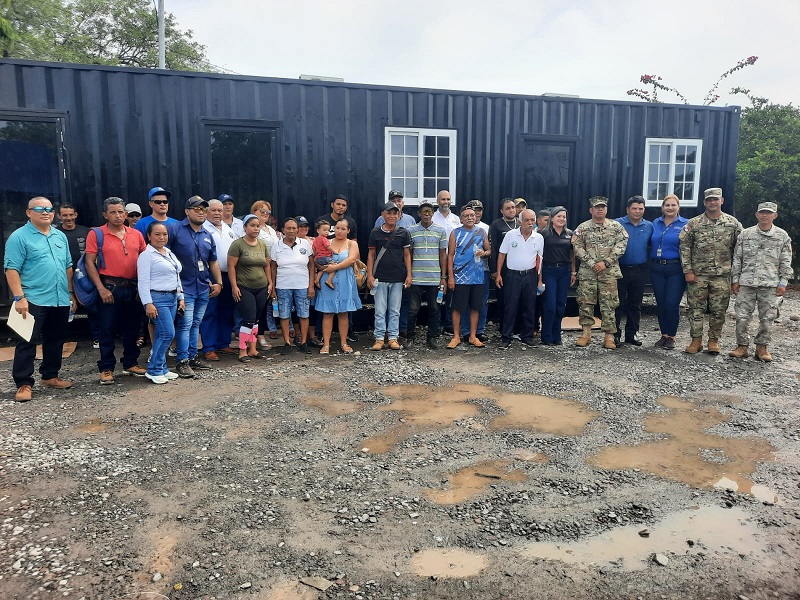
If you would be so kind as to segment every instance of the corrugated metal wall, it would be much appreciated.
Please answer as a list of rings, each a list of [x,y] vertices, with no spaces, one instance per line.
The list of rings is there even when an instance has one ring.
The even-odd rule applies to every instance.
[[[277,216],[303,213],[312,218],[326,211],[337,193],[350,198],[350,213],[359,223],[362,243],[384,200],[384,127],[389,126],[442,128],[458,130],[457,204],[475,197],[484,201],[487,221],[495,217],[501,197],[518,195],[515,156],[523,134],[563,136],[576,140],[571,223],[587,215],[586,198],[599,193],[611,197],[610,216],[624,214],[624,199],[641,191],[646,137],[700,138],[704,140],[700,188],[720,185],[732,201],[739,122],[739,108],[715,108],[397,88],[358,85],[16,61],[0,61],[0,110],[45,110],[66,115],[65,141],[69,174],[69,196],[85,216],[98,215],[103,198],[113,194],[144,205],[149,187],[162,184],[182,199],[197,194],[210,198],[225,190],[213,190],[204,172],[209,145],[201,119],[262,120],[279,124],[278,191],[273,203]]]

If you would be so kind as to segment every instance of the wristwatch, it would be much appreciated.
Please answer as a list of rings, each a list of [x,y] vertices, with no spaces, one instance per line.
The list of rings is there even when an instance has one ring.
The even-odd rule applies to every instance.
[[[24,294],[23,295],[17,296],[13,296],[13,300],[16,302],[26,298]]]
[[[609,260],[605,260],[603,261],[607,269],[611,267],[611,264]]]

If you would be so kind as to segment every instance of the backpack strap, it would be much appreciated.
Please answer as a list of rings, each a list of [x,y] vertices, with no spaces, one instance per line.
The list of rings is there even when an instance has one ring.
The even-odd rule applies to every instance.
[[[95,232],[98,249],[97,256],[97,263],[99,267],[104,269],[106,265],[105,264],[102,248],[104,243],[104,234],[101,227],[93,227],[91,230]]]

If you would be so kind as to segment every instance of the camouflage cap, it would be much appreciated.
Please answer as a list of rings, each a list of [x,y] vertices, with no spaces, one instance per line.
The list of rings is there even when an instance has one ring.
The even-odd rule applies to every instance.
[[[483,210],[483,205],[481,201],[476,199],[477,200],[472,200],[467,203],[467,206],[472,208],[474,209],[478,209]]]
[[[777,213],[778,209],[777,204],[773,202],[763,202],[758,205],[757,212],[766,212]]]
[[[592,196],[589,200],[590,207],[600,206],[598,205],[608,206],[608,198],[603,196]]]
[[[716,187],[714,188],[709,188],[704,191],[704,199],[713,198],[722,198],[722,189]]]

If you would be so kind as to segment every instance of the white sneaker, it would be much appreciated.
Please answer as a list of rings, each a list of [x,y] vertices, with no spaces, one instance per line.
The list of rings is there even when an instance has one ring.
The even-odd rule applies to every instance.
[[[177,351],[174,349],[170,347],[168,351],[168,356],[171,357],[177,357]]]
[[[172,380],[180,378],[178,377],[180,376],[176,373],[171,371],[168,371],[167,373],[160,375],[168,380]]]
[[[93,343],[93,349],[98,349],[100,348],[100,344],[99,340],[93,340],[92,345]]]
[[[156,384],[166,384],[168,380],[166,376],[160,375],[151,375],[150,373],[146,373],[145,376],[147,378]]]

